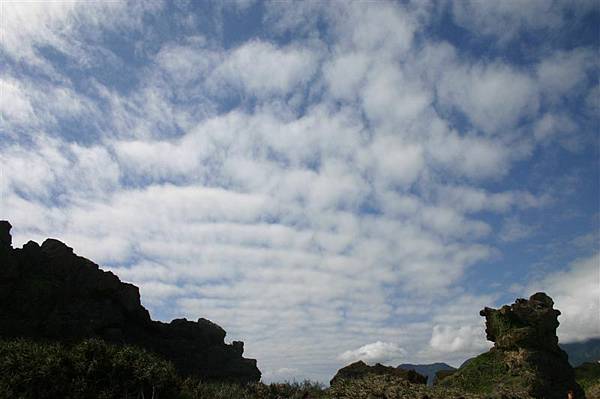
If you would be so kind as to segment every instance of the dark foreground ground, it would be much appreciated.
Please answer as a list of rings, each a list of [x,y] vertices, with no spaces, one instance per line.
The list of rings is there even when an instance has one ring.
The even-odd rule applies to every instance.
[[[273,384],[254,383],[245,385],[235,383],[202,381],[198,379],[180,377],[171,363],[145,350],[130,346],[115,346],[100,340],[91,339],[72,345],[37,342],[26,340],[0,340],[0,398],[46,399],[57,398],[100,398],[105,399],[122,398],[223,399],[334,399],[421,399],[530,398],[525,394],[506,388],[503,392],[487,393],[462,392],[449,388],[412,384],[402,379],[387,375],[371,375],[357,379],[341,381],[329,388],[313,382]],[[588,398],[597,398],[600,391],[600,374],[596,365],[588,364],[578,375],[586,389]]]

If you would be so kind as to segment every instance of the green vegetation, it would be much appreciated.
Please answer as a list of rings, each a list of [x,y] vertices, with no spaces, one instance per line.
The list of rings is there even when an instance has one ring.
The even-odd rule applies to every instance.
[[[330,392],[331,398],[340,399],[372,399],[376,398],[389,399],[418,399],[422,398],[437,399],[453,399],[457,398],[470,399],[497,399],[509,397],[515,399],[530,399],[528,395],[512,391],[501,391],[483,395],[478,393],[465,393],[465,391],[457,388],[440,386],[428,387],[422,384],[411,384],[402,378],[390,375],[376,375],[372,374],[363,378],[343,380],[331,387]],[[502,396],[507,393],[511,394],[508,396]]]
[[[510,372],[506,364],[503,352],[492,350],[478,356],[472,360],[457,372],[443,379],[438,385],[442,386],[456,388],[465,391],[483,394],[489,394],[501,392],[508,394],[523,396],[526,391],[528,378],[527,371],[521,370],[518,374],[514,375]],[[533,374],[529,378],[533,381]]]
[[[66,346],[61,344],[33,342],[24,340],[0,341],[0,397],[13,398],[96,398],[103,399],[132,397],[173,397],[177,387],[177,375],[171,363],[167,362],[144,350],[128,346],[116,346],[107,344],[100,340],[91,339],[72,346]]]
[[[313,382],[273,384],[256,383],[243,386],[235,383],[207,382],[192,378],[182,378],[176,372],[172,364],[138,347],[112,345],[96,339],[89,339],[77,344],[70,345],[19,340],[0,341],[0,397],[23,399],[63,398],[68,399],[92,398],[109,399],[125,398],[214,399],[355,399],[379,398],[396,399],[428,397],[432,399],[450,399],[462,397],[466,399],[495,398],[504,393],[511,393],[511,397],[528,398],[514,390],[490,391],[490,385],[484,382],[492,375],[494,380],[507,378],[506,371],[495,362],[493,352],[481,355],[472,361],[473,369],[466,375],[482,384],[476,392],[470,384],[466,390],[461,387],[462,380],[455,381],[454,386],[444,386],[445,381],[454,378],[449,377],[436,387],[428,387],[422,384],[412,384],[399,376],[369,374],[361,378],[340,380],[329,389]]]
[[[440,370],[436,372],[435,377],[434,384],[437,385],[444,379],[452,375],[457,371],[455,370]]]
[[[577,381],[585,391],[588,398],[600,398],[600,363],[593,363],[587,362],[575,368],[575,375]]]
[[[260,383],[243,386],[233,383],[205,382],[192,378],[182,378],[178,376],[172,364],[145,350],[136,347],[111,345],[101,340],[91,339],[72,345],[34,341],[20,340],[0,340],[0,398],[31,399],[59,398],[70,399],[90,398],[99,399],[135,398],[218,399],[275,399],[279,398],[302,399],[307,393],[309,398],[320,399],[329,398],[325,389],[320,384],[308,382],[264,385]]]

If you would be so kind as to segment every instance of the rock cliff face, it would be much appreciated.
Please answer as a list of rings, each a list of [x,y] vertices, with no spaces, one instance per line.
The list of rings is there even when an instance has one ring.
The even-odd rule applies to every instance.
[[[115,343],[125,343],[144,347],[172,361],[177,369],[185,375],[195,375],[207,379],[228,380],[244,382],[259,381],[261,374],[254,359],[243,359],[243,342],[234,342],[230,345],[224,343],[225,330],[208,320],[202,318],[195,322],[184,319],[177,319],[167,323],[151,320],[149,313],[141,304],[138,287],[121,281],[111,272],[104,271],[88,259],[76,255],[71,248],[56,239],[47,239],[41,246],[31,240],[20,249],[13,249],[10,232],[11,226],[7,221],[0,221],[0,337],[12,338],[19,337],[74,342],[83,338],[96,337]]]
[[[378,363],[373,366],[370,366],[361,361],[357,361],[339,370],[330,382],[332,386],[341,380],[346,380],[366,377],[368,375],[388,375],[401,378],[411,383],[420,384],[427,384],[427,378],[413,370],[408,370],[386,366],[382,365]]]
[[[518,299],[511,306],[505,305],[499,309],[485,308],[480,313],[486,320],[486,329],[487,339],[494,342],[494,347],[489,351],[471,360],[452,375],[440,381],[441,385],[454,386],[486,393],[503,389],[524,392],[535,398],[553,399],[566,398],[569,390],[573,391],[576,399],[585,397],[581,388],[576,382],[574,372],[568,361],[568,356],[558,345],[556,330],[559,324],[557,317],[561,313],[553,307],[553,300],[544,293],[536,293],[528,299]]]

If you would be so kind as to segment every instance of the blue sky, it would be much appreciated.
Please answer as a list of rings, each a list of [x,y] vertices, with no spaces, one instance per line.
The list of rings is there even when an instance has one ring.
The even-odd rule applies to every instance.
[[[230,340],[245,340],[246,357],[256,357],[265,381],[309,378],[327,382],[338,368],[357,359],[388,364],[445,361],[455,365],[489,347],[478,311],[485,306],[497,306],[544,289],[563,313],[558,337],[565,342],[600,336],[598,108],[600,103],[598,75],[599,7],[592,1],[422,2],[68,2],[1,2],[0,93],[0,216],[12,221],[15,244],[54,236],[141,289],[142,301],[158,319],[207,317],[224,327]]]

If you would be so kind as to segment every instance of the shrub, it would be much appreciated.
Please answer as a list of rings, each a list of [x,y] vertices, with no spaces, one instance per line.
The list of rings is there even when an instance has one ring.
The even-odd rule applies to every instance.
[[[146,398],[174,397],[178,390],[178,377],[172,364],[142,349],[130,346],[115,346],[96,339],[89,339],[71,346],[55,343],[34,342],[25,340],[0,341],[0,396],[26,399],[31,398],[99,398],[106,399],[142,396]]]

